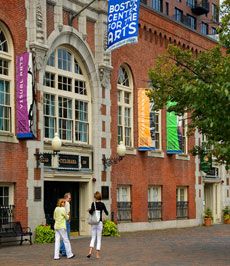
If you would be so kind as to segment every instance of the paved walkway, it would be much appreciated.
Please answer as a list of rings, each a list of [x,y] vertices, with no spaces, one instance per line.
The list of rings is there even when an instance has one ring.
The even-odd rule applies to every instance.
[[[128,233],[123,233],[119,238],[109,237],[103,237],[102,244],[101,259],[96,259],[95,254],[89,259],[85,257],[88,253],[89,237],[80,238],[71,240],[72,248],[73,252],[77,255],[74,259],[61,258],[58,262],[53,260],[54,244],[34,244],[31,246],[25,242],[21,246],[17,245],[5,246],[0,246],[0,265],[57,265],[101,265],[105,266],[110,265],[136,265],[140,266],[151,265],[163,266],[174,265],[181,265],[185,266],[190,265],[213,265],[217,266],[230,265],[230,225],[213,225],[210,227],[200,227],[181,229],[172,229],[168,230]]]

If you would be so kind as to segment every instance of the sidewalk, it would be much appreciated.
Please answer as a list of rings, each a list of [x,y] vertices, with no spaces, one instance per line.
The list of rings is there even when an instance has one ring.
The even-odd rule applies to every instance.
[[[87,257],[90,237],[81,237],[71,240],[72,250],[77,256],[73,259],[62,258],[58,261],[53,261],[54,244],[33,244],[32,246],[24,242],[22,246],[17,245],[5,246],[0,246],[0,265],[84,265],[101,265],[105,266],[110,265],[136,265],[140,266],[151,265],[163,266],[174,265],[213,265],[217,266],[230,265],[230,225],[220,224],[222,225],[214,225],[210,227],[200,227],[181,229],[174,229],[158,231],[150,231],[130,233],[124,233],[119,237],[103,237],[102,244],[101,259],[96,259],[94,254],[89,260]]]

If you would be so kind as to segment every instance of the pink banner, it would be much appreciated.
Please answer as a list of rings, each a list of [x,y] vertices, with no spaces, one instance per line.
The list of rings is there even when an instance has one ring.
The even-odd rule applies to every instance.
[[[16,96],[17,112],[17,137],[30,137],[31,135],[30,129],[29,126],[28,111],[27,94],[27,87],[28,69],[29,57],[29,53],[24,53],[24,54],[17,56],[17,92]]]

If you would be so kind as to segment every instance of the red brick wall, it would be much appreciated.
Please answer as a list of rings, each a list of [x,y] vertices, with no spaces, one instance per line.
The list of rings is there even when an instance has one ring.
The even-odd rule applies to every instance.
[[[95,23],[90,21],[87,21],[87,39],[88,45],[89,45],[91,50],[94,56],[95,52]]]
[[[150,67],[154,65],[154,61],[159,53],[166,53],[166,48],[169,42],[174,43],[182,47],[189,48],[198,52],[211,48],[214,44],[205,38],[158,15],[145,8],[140,8],[139,31],[139,40],[138,44],[127,45],[112,52],[113,71],[111,78],[112,87],[111,92],[111,112],[112,118],[111,125],[112,139],[111,143],[112,151],[112,157],[117,156],[116,152],[117,142],[117,83],[118,71],[121,64],[126,63],[132,71],[134,86],[134,147],[137,151],[137,155],[126,155],[124,159],[118,164],[112,167],[111,177],[112,185],[112,202],[111,211],[116,211],[116,190],[117,184],[131,185],[132,215],[132,221],[137,222],[148,222],[148,185],[162,185],[162,200],[163,204],[162,211],[162,216],[163,220],[172,220],[176,219],[176,186],[184,186],[188,187],[189,214],[189,218],[195,218],[195,164],[194,159],[190,154],[190,160],[178,160],[175,155],[166,155],[166,111],[162,110],[162,121],[161,125],[162,143],[162,149],[164,153],[164,158],[160,158],[148,157],[147,152],[138,152],[138,143],[137,94],[137,88],[146,88],[148,84],[148,78],[147,73]],[[194,137],[190,137],[188,151],[194,143]]]
[[[207,23],[209,28],[209,34],[211,34],[211,27],[217,28],[217,23],[213,22],[212,13],[212,3],[216,5],[220,1],[213,0],[209,0],[209,14],[208,12],[207,17],[204,15],[197,15],[192,12],[191,7],[188,7],[186,3],[187,2],[182,0],[180,3],[178,0],[162,0],[163,4],[163,6],[162,4],[163,9],[162,13],[166,15],[166,1],[169,5],[168,4],[169,10],[169,14],[167,15],[171,18],[174,18],[175,16],[175,8],[177,8],[183,11],[183,15],[185,16],[188,14],[193,17],[196,18],[197,25],[197,29],[200,33],[201,32],[201,28],[202,22]],[[150,8],[150,0],[147,0],[147,4]]]
[[[46,16],[47,22],[47,37],[51,34],[54,29],[54,6],[48,3],[47,2],[47,7],[46,12],[47,12]]]
[[[28,197],[28,193],[27,189],[26,182],[28,178],[27,173],[28,173],[26,163],[28,158],[28,154],[26,144],[26,140],[19,140],[19,144],[12,143],[8,143],[0,142],[0,182],[13,182],[15,185],[14,195],[15,213],[15,220],[20,220],[23,226],[27,226],[28,215],[26,203]],[[16,56],[26,52],[26,41],[27,35],[25,27],[26,11],[24,5],[24,1],[18,0],[11,1],[7,1],[7,5],[1,5],[0,12],[0,19],[8,28],[11,34],[13,40],[15,61],[16,63]],[[14,75],[15,85],[16,83],[16,65],[15,63]],[[15,96],[16,94],[16,84],[15,86]],[[16,12],[12,12],[13,9]],[[13,110],[15,113],[16,109]],[[15,124],[16,127],[16,121]]]

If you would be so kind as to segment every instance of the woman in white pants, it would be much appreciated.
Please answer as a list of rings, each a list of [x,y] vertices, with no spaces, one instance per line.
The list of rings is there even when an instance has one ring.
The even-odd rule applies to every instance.
[[[67,235],[66,226],[66,220],[70,219],[69,218],[64,207],[65,207],[65,199],[59,199],[58,202],[56,209],[55,207],[54,215],[55,225],[54,223],[55,235],[55,247],[54,258],[55,260],[59,260],[60,258],[59,253],[60,245],[60,241],[62,237],[65,247],[68,260],[76,256],[72,253],[70,242]]]
[[[92,204],[90,209],[88,209],[89,213],[92,214],[95,210],[95,205],[97,210],[100,210],[100,221],[99,223],[95,225],[91,225],[92,236],[90,244],[89,254],[86,256],[89,258],[91,257],[95,243],[96,238],[97,238],[96,253],[96,257],[97,259],[101,257],[99,257],[99,252],[101,248],[101,242],[103,226],[102,219],[102,211],[104,211],[107,216],[108,214],[108,212],[103,202],[101,202],[101,193],[97,191],[97,192],[94,193],[95,204],[94,205],[94,201]]]

